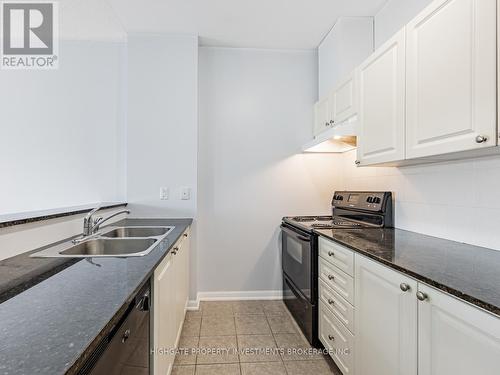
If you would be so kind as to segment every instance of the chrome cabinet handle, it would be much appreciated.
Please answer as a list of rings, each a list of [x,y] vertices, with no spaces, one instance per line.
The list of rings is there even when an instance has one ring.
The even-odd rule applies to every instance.
[[[328,279],[330,280],[334,280],[335,277],[332,275],[328,275]]]
[[[358,160],[356,160],[355,163],[356,165],[360,165],[362,163]]]
[[[174,247],[173,251],[172,252],[173,255],[176,255],[179,250],[179,248],[178,247]]]
[[[407,283],[401,283],[400,285],[400,289],[404,292],[408,292],[411,288]]]
[[[488,137],[486,136],[478,135],[475,139],[476,143],[484,143],[488,141]]]
[[[183,234],[184,237],[188,237],[188,234],[186,233]]]
[[[330,252],[329,250],[328,255],[332,257],[335,256],[335,253],[331,251]]]
[[[420,291],[419,290],[416,294],[417,299],[420,301],[424,301],[428,299],[428,295],[427,294]]]
[[[326,122],[325,125],[327,127],[331,124],[328,122]]]
[[[334,336],[330,335],[328,335],[328,338],[330,341],[334,341],[335,340]]]
[[[336,122],[334,120],[330,120],[330,124],[334,125],[333,124]]]
[[[328,299],[328,303],[331,305],[334,305],[335,303],[336,302],[331,299]]]

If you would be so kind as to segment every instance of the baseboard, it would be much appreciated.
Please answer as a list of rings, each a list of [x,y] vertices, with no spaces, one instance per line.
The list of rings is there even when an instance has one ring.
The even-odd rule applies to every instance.
[[[249,300],[281,300],[283,295],[282,290],[272,290],[270,291],[233,291],[211,292],[198,292],[196,300],[189,300],[187,308],[189,310],[198,310],[200,301],[226,301]]]

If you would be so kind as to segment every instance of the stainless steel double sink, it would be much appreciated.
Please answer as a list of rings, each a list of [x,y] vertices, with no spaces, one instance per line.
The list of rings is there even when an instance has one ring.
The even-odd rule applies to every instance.
[[[31,257],[83,258],[94,257],[138,257],[146,255],[151,252],[157,243],[167,236],[175,228],[167,226],[158,226],[150,227],[138,226],[116,227],[106,227],[98,233],[87,238],[70,240],[44,249],[31,255]]]

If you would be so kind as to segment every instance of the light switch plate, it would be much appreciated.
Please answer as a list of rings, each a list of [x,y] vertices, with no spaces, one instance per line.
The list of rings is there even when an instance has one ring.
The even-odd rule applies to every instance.
[[[169,198],[169,188],[167,187],[161,187],[160,190],[160,199],[163,200],[168,200]]]

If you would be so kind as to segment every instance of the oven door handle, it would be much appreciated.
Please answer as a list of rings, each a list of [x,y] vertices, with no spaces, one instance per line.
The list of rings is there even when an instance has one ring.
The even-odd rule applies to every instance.
[[[296,238],[304,242],[311,242],[311,238],[309,238],[302,236],[285,226],[282,225],[280,226],[283,231]]]

